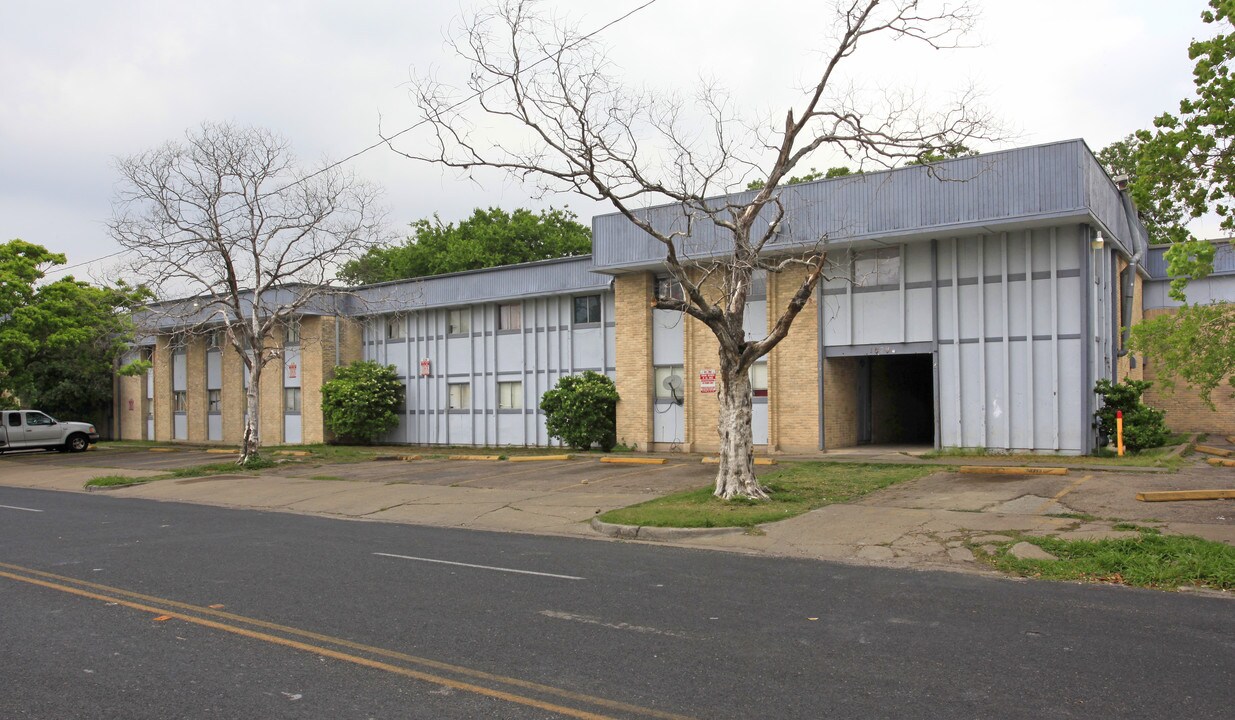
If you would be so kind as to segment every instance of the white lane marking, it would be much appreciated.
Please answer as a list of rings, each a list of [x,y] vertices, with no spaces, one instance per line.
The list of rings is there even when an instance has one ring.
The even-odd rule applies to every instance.
[[[434,563],[512,573],[572,580],[585,580],[586,578],[574,576],[490,566],[410,556],[377,552],[372,555]]]
[[[0,508],[31,512],[35,512],[40,513],[45,511],[42,510],[15,506],[1,505],[0,504]]]
[[[538,613],[546,617],[615,629],[632,631],[640,633],[661,635],[665,636],[681,638],[687,637],[685,633],[660,629],[655,627],[634,625],[623,622],[608,622],[592,616],[552,610],[543,610]]]

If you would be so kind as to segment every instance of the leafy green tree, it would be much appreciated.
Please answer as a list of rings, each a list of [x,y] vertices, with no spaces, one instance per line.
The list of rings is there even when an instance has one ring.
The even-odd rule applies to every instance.
[[[552,209],[538,213],[518,208],[512,214],[498,208],[482,209],[477,208],[470,217],[457,223],[443,223],[437,215],[412,222],[413,234],[404,244],[371,248],[362,256],[343,265],[338,278],[350,284],[364,284],[413,278],[539,260],[588,254],[591,250],[591,233],[588,227],[577,222],[577,216],[569,210]]]
[[[792,185],[810,182],[820,179],[829,179],[857,174],[862,174],[862,170],[855,171],[845,166],[836,166],[822,172],[812,167],[809,172],[799,176],[792,176],[783,182],[783,184]],[[747,185],[746,190],[760,190],[766,186],[766,181],[761,179],[751,180]]]
[[[1235,0],[1209,0],[1209,8],[1202,13],[1202,21],[1222,30],[1210,39],[1193,40],[1188,49],[1189,58],[1195,62],[1193,73],[1195,97],[1181,100],[1178,114],[1164,113],[1153,120],[1153,130],[1138,130],[1132,188],[1133,199],[1139,207],[1152,209],[1163,223],[1165,232],[1154,238],[1159,242],[1175,242],[1186,240],[1188,235],[1183,226],[1189,220],[1214,212],[1222,218],[1221,227],[1227,231],[1235,231],[1235,219],[1230,202],[1235,189],[1235,154],[1231,145],[1235,138],[1235,114],[1230,110],[1235,102],[1235,81],[1230,72],[1235,53],[1235,34],[1230,33],[1235,12]]]
[[[17,402],[65,417],[94,420],[101,425],[114,395],[112,382],[117,360],[133,340],[129,311],[149,298],[149,292],[120,283],[114,287],[100,287],[68,277],[38,286],[48,266],[64,263],[64,256],[18,239],[0,245],[0,305],[5,310],[0,316],[0,393],[11,406]],[[127,373],[140,372],[145,368],[135,364],[121,369]]]
[[[380,364],[374,361],[358,361],[336,369],[334,378],[322,385],[322,408],[325,427],[340,440],[368,444],[374,443],[398,424],[398,410],[404,398],[404,386],[399,380],[394,366]]]
[[[597,444],[605,452],[611,451],[616,443],[616,405],[620,397],[612,380],[606,376],[593,371],[586,371],[580,375],[563,376],[554,387],[542,395],[540,407],[546,415],[546,427],[551,436],[576,449],[586,450]]]
[[[1126,448],[1133,451],[1160,446],[1166,443],[1170,433],[1165,423],[1165,413],[1142,403],[1142,395],[1153,383],[1145,381],[1127,380],[1116,384],[1102,378],[1095,386],[1095,392],[1103,398],[1103,406],[1095,414],[1100,433],[1114,443],[1117,432],[1117,412],[1122,411],[1124,423],[1124,443]]]
[[[1215,409],[1211,396],[1213,391],[1224,382],[1235,388],[1235,311],[1229,303],[1201,305],[1184,305],[1175,313],[1162,315],[1142,322],[1132,328],[1130,346],[1132,350],[1150,357],[1157,367],[1157,379],[1165,388],[1173,388],[1177,379],[1181,379],[1189,386],[1195,389],[1210,408]]]
[[[915,158],[904,163],[908,166],[917,165],[927,165],[955,158],[976,156],[978,152],[969,148],[965,144],[957,142],[935,149],[924,147],[921,153]]]

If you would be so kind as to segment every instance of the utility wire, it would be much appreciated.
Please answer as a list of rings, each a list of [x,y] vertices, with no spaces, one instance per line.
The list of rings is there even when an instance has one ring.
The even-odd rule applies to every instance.
[[[304,176],[290,182],[267,193],[260,194],[254,199],[260,199],[278,194],[351,161],[415,129],[428,122],[427,118],[416,122],[405,128]],[[548,54],[518,71],[516,77],[551,59],[555,56],[591,38],[656,3],[658,0],[647,0],[642,4],[560,48],[556,53]],[[45,275],[63,272],[128,253],[130,249],[122,249],[115,252],[70,266],[60,267],[48,270]],[[476,91],[445,109],[448,112],[456,109],[487,92],[499,86],[504,81],[499,81]],[[224,213],[218,219],[223,220],[236,209]]]

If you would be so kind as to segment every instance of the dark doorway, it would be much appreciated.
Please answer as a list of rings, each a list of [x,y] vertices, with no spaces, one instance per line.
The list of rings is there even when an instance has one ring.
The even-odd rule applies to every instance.
[[[935,433],[933,356],[928,354],[872,356],[859,358],[858,377],[858,443],[863,444],[896,444],[933,445]]]

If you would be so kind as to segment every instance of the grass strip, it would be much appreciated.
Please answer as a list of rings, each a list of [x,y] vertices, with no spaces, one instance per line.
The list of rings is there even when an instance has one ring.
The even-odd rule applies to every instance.
[[[605,522],[640,526],[702,528],[717,527],[747,527],[785,519],[828,505],[852,500],[888,486],[949,469],[945,467],[895,464],[864,464],[821,462],[803,462],[784,466],[759,478],[772,496],[768,501],[733,500],[725,501],[715,497],[711,486],[677,493],[602,514],[599,518]]]
[[[1091,540],[1069,540],[1051,537],[1020,537],[1056,556],[1058,560],[1027,560],[1017,558],[1007,553],[1013,542],[1000,544],[994,555],[977,552],[1000,570],[1020,576],[1056,580],[1080,580],[1172,590],[1185,586],[1228,590],[1235,589],[1235,547],[1193,536],[1163,535],[1157,529],[1121,523],[1115,529],[1139,531],[1138,537],[1132,538]]]
[[[158,479],[159,476],[142,478],[137,478],[119,475],[107,475],[93,478],[85,483],[85,487],[122,487],[143,484],[153,479]]]

